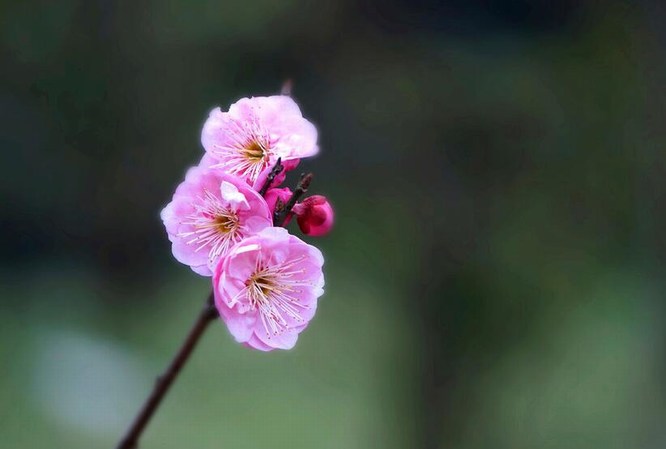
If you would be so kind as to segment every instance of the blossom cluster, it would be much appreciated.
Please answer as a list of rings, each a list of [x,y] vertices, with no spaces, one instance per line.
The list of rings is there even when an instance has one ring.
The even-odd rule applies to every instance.
[[[203,127],[201,141],[205,152],[199,164],[189,169],[183,182],[177,187],[172,200],[161,212],[174,257],[200,275],[212,278],[215,304],[220,316],[235,339],[249,347],[264,351],[293,348],[300,333],[314,316],[318,299],[323,293],[323,256],[318,249],[288,232],[284,227],[294,215],[302,234],[318,237],[329,232],[333,224],[333,211],[327,199],[318,194],[297,202],[304,189],[301,183],[295,191],[282,186],[287,172],[296,168],[301,159],[318,154],[317,131],[315,126],[302,116],[300,109],[291,97],[284,95],[277,96],[244,98],[231,105],[228,111],[212,110]]]

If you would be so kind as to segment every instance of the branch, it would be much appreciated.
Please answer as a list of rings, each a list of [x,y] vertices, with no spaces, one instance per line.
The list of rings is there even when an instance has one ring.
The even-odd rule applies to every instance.
[[[153,391],[147,399],[124,437],[116,447],[118,449],[137,449],[139,439],[153,415],[161,403],[172,384],[189,358],[210,322],[214,321],[219,315],[214,303],[214,293],[212,290],[204,306],[177,353],[164,373],[157,378]],[[285,210],[290,211],[297,199],[307,190],[312,174],[302,177],[294,193],[286,205],[291,205]],[[259,193],[263,196],[276,176],[284,169],[279,158],[268,176]],[[275,226],[282,226],[283,220]]]
[[[273,218],[274,226],[283,226],[284,222],[288,216],[296,202],[306,193],[313,178],[312,172],[307,174],[303,174],[297,186],[289,199],[285,205],[276,206]]]
[[[266,193],[276,176],[280,174],[283,171],[284,167],[281,163],[281,158],[278,158],[274,166],[269,173],[264,183],[258,193],[263,197]]]
[[[291,79],[287,79],[283,84],[281,90],[281,95],[290,96],[293,88],[293,82]]]
[[[214,304],[214,296],[212,290],[209,297],[195,322],[189,332],[185,340],[171,362],[169,366],[163,374],[157,378],[153,391],[144,404],[141,410],[128,430],[125,436],[118,445],[116,449],[134,449],[138,448],[138,442],[139,438],[173,382],[190,356],[207,327],[207,325],[219,316]]]

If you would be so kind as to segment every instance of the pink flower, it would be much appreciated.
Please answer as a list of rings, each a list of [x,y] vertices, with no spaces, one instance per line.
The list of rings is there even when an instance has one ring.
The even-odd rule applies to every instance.
[[[198,165],[198,167],[202,168],[211,169],[216,165],[217,165],[217,160],[212,157],[209,153],[204,153]]]
[[[235,244],[244,238],[272,225],[272,217],[265,200],[244,182],[238,178],[226,175],[215,170],[194,167],[189,170],[184,181],[178,186],[172,200],[160,213],[172,245],[173,256],[179,261],[191,267],[196,273],[206,276],[211,276],[216,263]]]
[[[332,208],[326,197],[319,195],[314,195],[307,198],[302,202],[295,205],[292,210],[297,216],[297,221],[302,232],[307,235],[312,236],[322,236],[328,233],[332,229],[334,221],[334,213]]]
[[[303,117],[297,104],[288,96],[277,96],[244,98],[231,105],[228,112],[222,112],[219,108],[213,109],[203,127],[201,140],[204,148],[217,162],[216,166],[228,173],[245,179],[252,185],[265,169],[273,166],[279,156],[285,162],[314,155],[318,152],[316,127]]]
[[[291,235],[283,228],[269,227],[239,243],[220,261],[214,272],[213,284],[216,307],[234,338],[250,347],[264,351],[276,349],[290,349],[295,345],[299,333],[307,327],[315,312],[318,298],[323,294],[324,279],[322,271],[323,257],[318,249]]]

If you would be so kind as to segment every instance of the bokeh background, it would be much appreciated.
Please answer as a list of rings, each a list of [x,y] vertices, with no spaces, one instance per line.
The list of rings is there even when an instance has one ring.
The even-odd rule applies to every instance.
[[[337,209],[337,227],[331,235],[315,242],[326,254],[327,291],[314,321],[293,351],[263,354],[236,345],[222,324],[212,326],[145,434],[141,448],[438,448],[442,449],[589,448],[666,448],[666,325],[664,317],[666,230],[666,6],[660,1],[487,0],[185,1],[30,0],[0,3],[0,246],[0,448],[113,448],[182,338],[207,295],[210,283],[174,261],[158,215],[187,168],[201,157],[200,128],[209,110],[246,96],[278,93],[284,79],[294,79],[294,95],[306,115],[320,127],[322,155],[301,165],[317,174],[312,190],[329,196]]]

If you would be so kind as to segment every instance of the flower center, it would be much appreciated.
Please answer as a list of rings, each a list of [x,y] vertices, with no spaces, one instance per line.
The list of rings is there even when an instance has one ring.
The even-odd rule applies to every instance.
[[[262,127],[255,118],[248,123],[233,121],[229,123],[228,135],[229,139],[223,144],[215,145],[212,151],[219,160],[218,166],[223,168],[230,174],[246,178],[253,182],[257,179],[262,170],[269,164],[272,154],[273,139]]]
[[[300,303],[297,294],[301,291],[300,287],[307,284],[296,278],[304,271],[294,269],[296,264],[304,258],[300,257],[276,266],[267,266],[262,263],[261,258],[258,259],[254,272],[247,278],[244,289],[240,292],[246,296],[250,310],[258,311],[261,322],[269,339],[273,335],[278,335],[290,328],[290,322],[302,322],[301,310],[310,308],[308,306]]]
[[[251,140],[248,145],[244,147],[242,151],[243,155],[249,162],[253,164],[257,164],[262,163],[266,155],[266,152],[262,145],[256,140]]]
[[[216,216],[213,220],[217,230],[218,231],[224,234],[228,233],[233,232],[238,228],[239,222],[238,218],[235,214],[231,213]]]
[[[178,233],[180,236],[188,239],[185,243],[196,246],[196,252],[207,248],[209,260],[213,261],[228,251],[230,247],[242,238],[241,224],[237,213],[224,206],[217,197],[206,190],[200,200],[195,206],[195,211],[182,223],[193,227],[191,231]]]
[[[270,300],[271,292],[275,291],[277,286],[274,277],[270,276],[263,272],[259,272],[253,274],[246,282],[246,286],[248,286],[250,290],[250,301],[254,306],[264,301]]]

